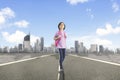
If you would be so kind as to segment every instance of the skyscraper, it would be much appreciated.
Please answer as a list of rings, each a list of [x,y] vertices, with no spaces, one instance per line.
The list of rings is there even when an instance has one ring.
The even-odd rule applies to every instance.
[[[99,45],[99,53],[103,53],[104,51],[103,45]]]
[[[18,52],[22,52],[23,50],[23,46],[24,45],[20,44],[18,46]]]
[[[29,34],[25,36],[24,39],[23,44],[23,48],[25,52],[30,52],[31,51],[30,40],[30,34]]]
[[[41,49],[39,50],[43,51],[44,47],[44,38],[42,36],[40,40],[41,40],[40,47],[41,45]]]
[[[120,54],[120,48],[117,48],[116,51],[116,53]]]
[[[84,49],[83,42],[80,42],[79,47],[79,52],[82,53],[84,52]]]
[[[34,52],[38,53],[39,51],[40,53],[40,41],[41,40],[37,39],[35,44],[34,47]]]
[[[75,41],[75,53],[78,53],[79,47],[79,41]]]
[[[95,53],[99,52],[98,51],[98,47],[97,44],[91,44],[90,51],[90,52]]]

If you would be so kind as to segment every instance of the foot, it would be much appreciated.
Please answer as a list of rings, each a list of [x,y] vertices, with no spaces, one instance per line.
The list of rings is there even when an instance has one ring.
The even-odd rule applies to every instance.
[[[63,68],[59,68],[59,72],[61,72],[65,70]]]
[[[61,72],[65,70],[61,69],[58,71]]]
[[[57,71],[61,71],[59,72],[64,71],[63,67],[61,66],[59,66],[59,70]]]

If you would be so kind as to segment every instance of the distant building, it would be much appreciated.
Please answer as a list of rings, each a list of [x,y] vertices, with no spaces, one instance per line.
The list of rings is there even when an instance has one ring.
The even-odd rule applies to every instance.
[[[12,46],[9,50],[9,53],[13,53],[14,52]]]
[[[54,54],[55,52],[55,48],[56,48],[54,44],[51,44],[51,49]]]
[[[41,40],[37,39],[35,44],[34,47],[34,52],[39,53],[40,51],[40,41]]]
[[[18,52],[23,52],[23,46],[24,45],[20,44],[18,46]]]
[[[85,53],[85,47],[83,46],[83,42],[80,42],[79,47],[79,52],[81,53]]]
[[[43,51],[44,49],[44,38],[42,36],[40,40],[41,40],[40,47],[41,45],[41,49],[39,50]]]
[[[18,53],[19,51],[18,47],[16,46],[15,45],[13,49],[12,46],[9,50],[9,53]]]
[[[73,47],[70,48],[70,53],[75,53],[75,48]]]
[[[117,48],[116,51],[116,53],[120,54],[120,48]]]
[[[104,48],[103,45],[99,45],[99,53],[103,53],[104,52]]]
[[[52,47],[48,47],[46,48],[48,53],[54,53],[54,51]]]
[[[30,41],[30,35],[31,34],[27,35],[24,37],[23,46],[24,52],[31,52],[31,48]]]
[[[114,54],[114,51],[108,48],[105,48],[104,50],[104,54],[110,55],[108,54]]]
[[[78,53],[79,51],[79,41],[75,41],[75,53]]]
[[[9,51],[8,47],[4,47],[3,49],[3,53],[8,53]]]
[[[98,47],[97,44],[91,44],[90,51],[90,52],[95,53],[99,52],[98,51]]]
[[[2,53],[2,48],[0,48],[0,53]]]

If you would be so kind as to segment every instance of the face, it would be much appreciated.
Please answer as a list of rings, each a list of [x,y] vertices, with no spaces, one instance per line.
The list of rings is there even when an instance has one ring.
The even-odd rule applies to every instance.
[[[61,31],[62,30],[64,29],[64,23],[61,23],[59,27]]]

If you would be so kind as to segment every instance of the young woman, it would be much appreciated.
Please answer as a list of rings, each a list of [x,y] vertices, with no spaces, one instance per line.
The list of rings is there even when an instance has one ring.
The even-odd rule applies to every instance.
[[[63,64],[62,64],[65,58],[66,48],[66,33],[64,32],[65,28],[65,24],[62,22],[61,21],[58,25],[58,27],[59,31],[55,34],[54,38],[56,47],[58,48],[60,57],[59,57],[60,71],[64,70],[63,69]]]

